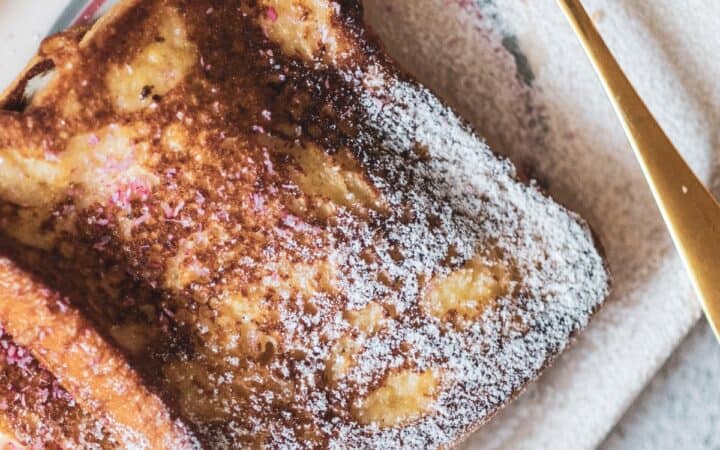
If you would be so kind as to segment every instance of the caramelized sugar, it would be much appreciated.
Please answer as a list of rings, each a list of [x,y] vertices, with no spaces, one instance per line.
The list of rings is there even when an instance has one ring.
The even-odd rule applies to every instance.
[[[336,446],[387,447],[403,442],[419,448],[446,445],[485,419],[558,351],[604,297],[607,277],[584,226],[529,186],[517,184],[511,164],[495,158],[467,127],[432,95],[396,71],[362,29],[358,4],[351,1],[299,0],[217,1],[143,0],[80,43],[81,33],[68,33],[45,42],[42,56],[54,61],[54,79],[19,113],[0,113],[0,228],[7,237],[6,251],[81,309],[125,354],[133,366],[208,449],[235,446],[283,448]]]

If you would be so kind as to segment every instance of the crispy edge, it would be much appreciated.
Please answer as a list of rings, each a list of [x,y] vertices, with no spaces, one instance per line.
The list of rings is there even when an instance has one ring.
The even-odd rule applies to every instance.
[[[121,354],[107,343],[78,312],[64,303],[62,298],[19,269],[9,260],[0,258],[0,289],[4,297],[0,303],[0,320],[18,344],[25,346],[40,362],[54,374],[77,401],[90,411],[107,416],[114,428],[118,439],[127,445],[156,449],[193,449],[193,440],[183,425],[173,419],[160,399],[144,387],[140,378],[127,364]]]

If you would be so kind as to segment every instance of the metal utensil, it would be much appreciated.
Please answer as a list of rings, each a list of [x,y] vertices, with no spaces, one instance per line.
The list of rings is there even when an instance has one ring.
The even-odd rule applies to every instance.
[[[706,316],[720,341],[720,206],[690,168],[658,124],[623,72],[605,44],[579,0],[557,0],[581,41],[605,88],[621,121],[677,249],[689,274]]]

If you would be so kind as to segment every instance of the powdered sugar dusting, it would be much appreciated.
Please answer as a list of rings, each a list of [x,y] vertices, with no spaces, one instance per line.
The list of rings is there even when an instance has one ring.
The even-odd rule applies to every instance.
[[[331,240],[329,258],[346,268],[338,281],[347,309],[356,310],[379,298],[398,313],[378,335],[355,336],[362,348],[348,374],[331,389],[318,389],[313,382],[324,366],[334,342],[351,331],[329,299],[314,298],[323,312],[312,318],[284,310],[283,322],[295,346],[308,354],[293,383],[307,396],[305,406],[316,418],[316,425],[329,437],[328,448],[438,448],[452,443],[489,418],[543,369],[568,343],[572,335],[582,328],[608,294],[609,278],[586,225],[579,218],[543,195],[534,185],[518,183],[512,163],[497,157],[461,120],[424,88],[398,78],[395,74],[376,67],[367,71],[365,87],[357,92],[364,115],[363,131],[354,143],[374,185],[378,187],[395,212],[384,221],[382,240],[375,225],[345,217],[336,227],[341,236]],[[423,314],[417,303],[425,295],[426,283],[418,281],[418,276],[441,276],[478,254],[513,269],[513,289],[484,313],[482,319],[462,331]],[[390,428],[361,424],[329,413],[339,409],[347,413],[389,373],[405,368],[442,371],[442,391],[430,414],[406,426]],[[256,421],[252,432],[272,429],[272,448],[302,448],[292,430],[276,422]],[[402,287],[389,287],[376,278],[382,271]],[[371,247],[378,257],[369,263],[362,253]],[[273,362],[273,369],[288,372],[287,361]],[[402,259],[390,256],[392,247],[401,249]]]
[[[399,342],[409,342],[413,350],[411,359],[418,369],[440,365],[447,375],[446,388],[438,403],[434,414],[406,428],[386,430],[363,430],[355,426],[341,426],[332,447],[385,448],[401,442],[405,448],[432,448],[453,442],[475,425],[484,421],[542,369],[568,342],[572,334],[582,328],[608,293],[608,277],[586,226],[578,218],[544,196],[532,185],[516,182],[514,168],[508,161],[499,159],[452,113],[431,94],[413,83],[387,78],[382,89],[363,93],[363,103],[371,132],[360,138],[367,148],[373,148],[373,136],[380,135],[382,151],[366,156],[375,160],[371,163],[385,172],[372,181],[381,186],[393,179],[392,189],[384,192],[396,205],[411,200],[416,220],[406,225],[397,223],[391,234],[391,240],[400,242],[406,253],[403,265],[392,267],[397,276],[411,277],[420,268],[437,267],[451,244],[467,259],[490,241],[517,271],[516,298],[506,297],[498,300],[498,307],[487,311],[483,320],[464,332],[458,332],[426,318],[414,318],[396,323],[388,334],[370,339],[351,380],[361,386],[368,386],[380,367],[385,369],[402,366],[404,359],[392,352]],[[411,286],[405,286],[396,301],[399,309],[411,309],[419,293]],[[407,158],[419,144],[430,152],[430,162],[407,165]],[[421,224],[432,213],[442,218],[442,232],[432,232]]]
[[[607,294],[607,273],[584,223],[530,186],[518,182],[511,162],[497,158],[463,122],[428,91],[398,74],[350,22],[343,31],[353,36],[358,58],[335,68],[304,68],[254,30],[252,20],[238,24],[237,11],[218,7],[208,14],[209,2],[193,2],[187,16],[203,58],[213,58],[212,67],[191,73],[179,92],[169,93],[144,118],[158,132],[141,134],[138,144],[153,150],[146,168],[158,183],[125,199],[96,199],[90,206],[71,196],[78,214],[58,217],[71,247],[93,246],[87,261],[74,257],[79,267],[97,258],[113,262],[150,292],[132,324],[118,323],[134,302],[117,305],[122,314],[100,311],[98,322],[122,325],[114,339],[137,351],[135,362],[177,406],[177,413],[210,448],[230,448],[247,443],[272,448],[437,448],[451,443],[490,416],[544,367],[582,326]],[[502,288],[482,302],[474,298],[459,299],[475,304],[478,315],[461,326],[445,316],[429,314],[422,303],[437,280],[446,280],[475,260],[506,273]],[[363,415],[364,407],[395,375],[430,374],[425,403],[410,406],[387,420]],[[166,330],[167,336],[177,342],[152,353],[138,330]],[[211,77],[205,72],[218,69],[236,72],[236,63],[248,61],[254,69],[234,77]],[[252,40],[247,54],[216,41],[220,28],[228,41]],[[112,112],[113,122],[128,122],[125,113]],[[254,99],[239,107],[230,98]],[[369,314],[370,326],[353,316]]]

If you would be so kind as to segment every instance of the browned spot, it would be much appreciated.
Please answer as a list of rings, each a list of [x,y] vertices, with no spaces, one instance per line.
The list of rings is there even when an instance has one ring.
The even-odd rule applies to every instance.
[[[0,319],[19,344],[26,346],[43,364],[61,379],[65,380],[68,391],[84,406],[102,416],[106,415],[118,425],[114,431],[117,438],[128,446],[148,446],[159,449],[189,448],[184,430],[174,422],[162,402],[142,385],[141,381],[119,354],[102,339],[78,312],[57,306],[58,298],[48,292],[47,288],[32,281],[28,275],[20,271],[9,261],[0,258],[0,285],[6,301],[0,303]]]

